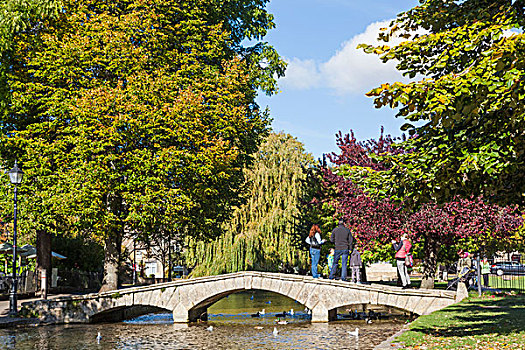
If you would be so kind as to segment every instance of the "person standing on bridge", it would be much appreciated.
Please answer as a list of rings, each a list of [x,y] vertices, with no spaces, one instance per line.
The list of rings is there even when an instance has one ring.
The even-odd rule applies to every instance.
[[[342,265],[341,280],[346,281],[347,277],[347,265],[348,261],[349,251],[353,249],[354,242],[354,238],[351,233],[350,229],[346,228],[344,224],[344,220],[340,218],[339,224],[332,232],[330,239],[335,245],[334,261],[330,272],[329,279],[334,279],[335,277],[340,257],[342,260]]]
[[[330,248],[329,255],[328,253],[327,258],[328,274],[329,274],[332,268],[334,260],[334,256],[335,252],[334,248]]]
[[[318,266],[321,254],[321,245],[327,242],[321,238],[321,231],[318,225],[314,224],[310,230],[309,235],[306,239],[306,243],[310,245],[311,266],[312,278],[318,278],[321,276],[318,272]]]
[[[351,279],[351,282],[356,283],[361,283],[361,268],[362,264],[361,255],[359,251],[355,248],[354,248],[350,256]]]
[[[395,240],[392,240],[393,247],[396,253],[395,254],[398,272],[401,279],[402,284],[402,288],[405,289],[410,288],[411,282],[406,263],[405,262],[406,258],[409,253],[412,246],[406,234],[402,234],[400,242],[396,242]]]

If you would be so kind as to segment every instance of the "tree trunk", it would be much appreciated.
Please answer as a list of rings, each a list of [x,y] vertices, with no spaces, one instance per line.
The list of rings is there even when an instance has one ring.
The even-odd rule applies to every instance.
[[[36,242],[37,258],[36,257],[37,284],[36,285],[40,287],[39,290],[42,290],[41,281],[42,271],[46,269],[46,276],[47,286],[46,290],[49,290],[50,285],[51,272],[52,264],[51,257],[52,259],[51,242],[51,234],[44,230],[38,230],[36,233]]]
[[[437,257],[438,253],[437,251],[438,247],[437,243],[433,237],[427,236],[424,243],[424,252],[423,265],[424,269],[420,288],[425,289],[434,289],[434,285],[435,277],[437,266]]]
[[[164,249],[162,252],[162,257],[161,261],[162,267],[162,281],[165,282],[166,282],[166,255]]]
[[[124,229],[124,224],[121,219],[123,208],[123,203],[122,198],[118,195],[110,194],[107,199],[108,209],[115,218],[117,218],[115,222],[112,223],[112,227],[109,231],[105,241],[104,273],[104,276],[102,286],[99,292],[101,292],[118,289],[119,285],[119,272],[121,253],[121,246]]]
[[[119,235],[117,232],[112,232],[114,233],[109,234],[105,241],[104,273],[103,284],[99,292],[103,292],[118,289],[118,278],[119,260],[121,251]]]

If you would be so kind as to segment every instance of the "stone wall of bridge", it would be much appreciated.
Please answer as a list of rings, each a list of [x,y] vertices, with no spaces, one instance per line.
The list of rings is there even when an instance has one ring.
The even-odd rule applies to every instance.
[[[184,280],[142,287],[129,288],[105,293],[37,301],[23,304],[27,312],[38,315],[44,323],[85,323],[106,320],[118,320],[155,310],[167,310],[173,313],[174,322],[193,322],[204,316],[209,306],[228,295],[246,290],[261,290],[277,293],[288,297],[312,310],[312,322],[327,322],[336,318],[336,308],[354,304],[382,305],[398,308],[419,315],[427,314],[445,307],[456,302],[456,293],[451,291],[429,290],[403,290],[398,287],[393,287],[376,284],[364,285],[338,281],[319,279],[303,276],[258,272],[241,272],[237,273]]]

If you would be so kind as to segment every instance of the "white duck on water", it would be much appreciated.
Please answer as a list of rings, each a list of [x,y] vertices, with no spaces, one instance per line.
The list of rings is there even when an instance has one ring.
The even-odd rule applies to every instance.
[[[351,336],[353,336],[357,338],[359,337],[359,328],[357,328],[353,331],[348,331],[348,334]]]

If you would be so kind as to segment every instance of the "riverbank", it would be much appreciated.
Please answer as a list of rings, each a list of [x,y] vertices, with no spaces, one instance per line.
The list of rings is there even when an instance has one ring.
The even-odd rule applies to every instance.
[[[485,294],[480,297],[473,297],[466,299],[459,303],[425,316],[421,316],[408,326],[408,330],[397,337],[393,342],[396,347],[404,349],[518,349],[525,349],[525,294],[498,293],[500,294]]]
[[[9,300],[0,300],[0,328],[7,328],[19,326],[37,325],[40,324],[39,319],[35,318],[13,317],[9,316]],[[18,300],[18,309],[20,312],[21,304],[24,302],[39,300],[41,298],[27,298]],[[72,294],[59,294],[55,295],[52,295],[48,297],[50,299],[74,295]]]

